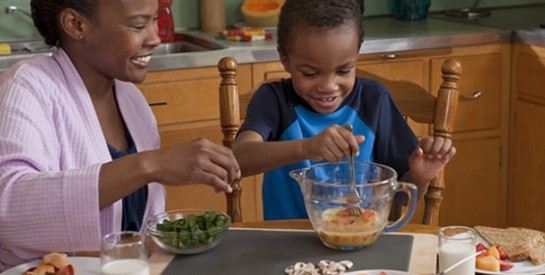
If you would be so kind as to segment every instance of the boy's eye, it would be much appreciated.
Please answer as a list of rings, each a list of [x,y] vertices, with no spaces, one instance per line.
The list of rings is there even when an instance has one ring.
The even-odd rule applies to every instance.
[[[303,76],[308,77],[312,77],[316,75],[316,73],[312,72],[302,72]]]
[[[339,73],[337,74],[344,75],[348,74],[352,71],[350,70],[341,70],[337,72]]]

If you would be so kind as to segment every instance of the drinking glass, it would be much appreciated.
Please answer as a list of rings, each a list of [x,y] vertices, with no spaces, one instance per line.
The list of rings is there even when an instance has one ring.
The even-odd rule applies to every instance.
[[[123,231],[119,232],[113,232],[103,237],[101,247],[101,275],[149,275],[150,273],[146,243],[146,239],[144,235],[137,232],[129,231]]]
[[[463,226],[448,226],[446,227],[442,227],[439,231],[439,245],[438,249],[439,257],[439,271],[442,271],[468,256],[476,253],[476,244],[477,234],[475,230],[471,228]],[[448,273],[450,275],[460,275],[475,274],[475,257],[472,259],[468,260]]]
[[[431,2],[431,0],[390,0],[390,8],[393,14],[396,19],[405,20],[421,20],[427,18],[428,12]]]

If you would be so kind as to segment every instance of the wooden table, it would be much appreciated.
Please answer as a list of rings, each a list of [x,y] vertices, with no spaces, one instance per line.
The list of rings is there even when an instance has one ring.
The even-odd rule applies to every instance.
[[[409,272],[413,274],[435,274],[436,268],[436,249],[438,240],[436,235],[438,231],[439,227],[416,224],[408,224],[396,233],[387,233],[390,234],[409,234],[413,236],[414,240],[409,267]],[[239,228],[285,229],[298,230],[313,230],[309,220],[276,220],[274,221],[263,221],[253,222],[233,223],[230,227]],[[159,249],[155,249],[150,259],[151,275],[160,274],[175,256]]]

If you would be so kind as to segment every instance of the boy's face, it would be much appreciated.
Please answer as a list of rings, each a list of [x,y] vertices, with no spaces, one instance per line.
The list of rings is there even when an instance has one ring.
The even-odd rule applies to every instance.
[[[302,29],[292,33],[286,53],[280,52],[280,58],[286,71],[290,73],[296,93],[308,103],[316,112],[323,114],[335,112],[352,90],[355,82],[356,63],[359,55],[359,40],[356,30],[350,25],[346,24],[329,30],[317,32]]]

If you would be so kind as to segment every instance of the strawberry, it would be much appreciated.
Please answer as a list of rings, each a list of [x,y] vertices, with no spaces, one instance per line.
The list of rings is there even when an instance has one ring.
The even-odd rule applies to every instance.
[[[512,268],[514,265],[513,263],[501,260],[499,261],[500,263],[500,271],[506,271]]]
[[[488,248],[482,243],[478,243],[476,246],[476,251],[482,251],[484,250],[485,252]]]
[[[507,259],[507,255],[502,247],[498,246],[497,245],[497,249],[499,253],[500,259],[501,260],[505,260]]]
[[[60,269],[57,273],[56,271],[56,275],[73,275],[75,274],[74,267],[70,264]]]

